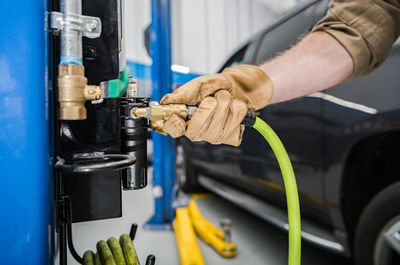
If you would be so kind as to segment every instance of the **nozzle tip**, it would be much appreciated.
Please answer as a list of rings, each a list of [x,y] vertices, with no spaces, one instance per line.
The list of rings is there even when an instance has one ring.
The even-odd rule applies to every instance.
[[[134,118],[147,117],[147,109],[145,108],[133,108],[131,111],[131,117]]]

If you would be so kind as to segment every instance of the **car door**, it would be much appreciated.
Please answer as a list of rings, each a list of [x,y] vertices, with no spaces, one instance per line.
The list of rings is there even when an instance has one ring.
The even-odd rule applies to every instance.
[[[310,96],[284,103],[269,106],[260,111],[260,117],[268,123],[278,134],[287,150],[293,164],[300,194],[302,214],[321,223],[329,224],[326,206],[323,199],[322,178],[323,153],[322,144],[322,123],[321,119],[322,103],[320,98]],[[246,128],[243,141],[239,148],[227,146],[213,146],[207,145],[208,158],[206,167],[210,168],[210,174],[220,176],[220,180],[227,182],[232,185],[281,208],[286,208],[285,191],[279,166],[273,153],[266,142],[254,129]],[[308,31],[324,15],[327,5],[327,1],[311,1],[301,5],[257,37],[248,46],[242,62],[257,65],[293,44],[299,36]]]

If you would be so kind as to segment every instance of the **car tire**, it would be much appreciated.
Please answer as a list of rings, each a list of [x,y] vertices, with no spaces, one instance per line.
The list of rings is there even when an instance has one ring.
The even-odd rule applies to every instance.
[[[400,264],[400,256],[395,247],[389,243],[385,236],[388,231],[397,230],[400,224],[400,181],[387,187],[377,194],[366,207],[361,215],[356,231],[355,238],[354,252],[355,264],[358,265],[383,265]]]
[[[193,165],[190,159],[190,152],[191,148],[190,143],[182,139],[178,139],[176,143],[175,164],[175,172],[176,180],[181,190],[187,193],[196,192],[200,192],[201,190],[197,180],[197,175]]]

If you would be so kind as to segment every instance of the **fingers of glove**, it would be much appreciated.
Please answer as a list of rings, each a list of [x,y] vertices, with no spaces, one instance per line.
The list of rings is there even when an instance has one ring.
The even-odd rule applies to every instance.
[[[216,92],[214,97],[217,101],[217,105],[215,111],[208,127],[202,136],[202,139],[209,142],[213,144],[221,144],[220,139],[221,140],[225,125],[228,115],[230,111],[230,106],[232,102],[232,96],[228,91],[224,90],[219,90],[221,91]]]
[[[122,234],[124,235],[121,235],[119,240],[125,257],[126,264],[129,265],[140,265],[136,251],[130,238],[127,234]]]
[[[181,136],[185,133],[186,125],[185,121],[182,118],[175,114],[172,115],[172,116],[165,121],[163,126],[165,131],[169,134],[174,138],[180,137]]]
[[[102,262],[102,264],[107,265],[116,265],[116,263],[113,255],[111,250],[105,241],[102,240],[98,242],[96,246]]]
[[[187,124],[185,135],[188,138],[193,141],[201,141],[203,134],[206,130],[208,128],[217,106],[217,100],[213,97],[206,97],[200,104],[198,108],[191,118]]]
[[[181,103],[191,105],[195,105],[201,101],[208,96],[212,95],[219,90],[226,90],[230,91],[230,83],[228,79],[224,76],[219,74],[212,75],[202,76],[192,80],[191,81],[176,89],[173,93],[164,95],[164,97],[160,100],[160,104],[164,104]]]
[[[95,265],[94,260],[94,253],[91,251],[89,250],[85,252],[83,256],[83,265]]]
[[[119,242],[116,238],[112,237],[110,237],[107,241],[107,243],[109,247],[110,248],[114,258],[117,265],[126,265],[126,264],[123,252],[121,246]]]
[[[94,264],[97,265],[102,265],[100,255],[101,254],[97,253],[94,255]]]
[[[242,140],[244,129],[244,125],[240,125],[247,113],[248,109],[247,104],[242,101],[238,99],[234,99],[230,107],[230,111],[228,117],[226,121],[224,132],[221,139],[222,143],[235,146],[239,146]]]

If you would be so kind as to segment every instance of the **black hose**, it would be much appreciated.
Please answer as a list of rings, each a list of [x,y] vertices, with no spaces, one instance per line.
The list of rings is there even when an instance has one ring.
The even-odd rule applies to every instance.
[[[153,255],[149,255],[146,260],[146,261],[145,265],[154,265],[155,263],[155,256]]]
[[[70,252],[73,257],[79,264],[83,264],[83,258],[79,255],[74,247],[72,235],[72,225],[70,222],[67,226],[67,235],[68,247],[70,251]]]
[[[60,265],[67,265],[67,253],[66,234],[66,225],[64,224],[60,226],[59,231],[59,237],[60,255]]]

